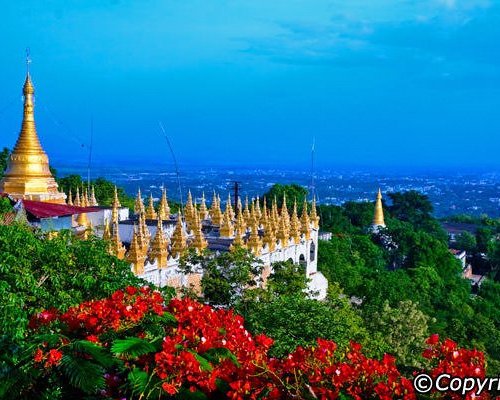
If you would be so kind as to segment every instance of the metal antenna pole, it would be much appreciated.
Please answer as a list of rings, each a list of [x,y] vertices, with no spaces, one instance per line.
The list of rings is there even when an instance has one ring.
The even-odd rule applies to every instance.
[[[238,181],[234,181],[234,205],[235,215],[237,216],[239,213],[240,212],[238,203],[239,193],[239,189],[240,189]]]
[[[88,161],[87,176],[87,184],[89,190],[90,188],[90,177],[91,163],[92,157],[93,137],[93,116],[91,116],[90,125],[90,136],[89,155]]]

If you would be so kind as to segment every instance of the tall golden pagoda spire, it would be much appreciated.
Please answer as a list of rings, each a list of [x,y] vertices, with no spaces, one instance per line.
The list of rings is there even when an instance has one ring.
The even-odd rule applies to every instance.
[[[172,256],[175,257],[179,256],[183,253],[186,248],[186,236],[182,222],[182,217],[179,212],[177,220],[176,226],[172,235],[172,239],[171,240],[172,244],[171,249]]]
[[[111,231],[109,221],[106,219],[104,222],[104,229],[102,237],[103,240],[108,240],[108,242],[111,238]]]
[[[195,208],[194,206],[191,191],[190,193],[190,189],[188,192],[186,204],[184,209],[185,213],[185,219],[188,225],[192,225],[194,221],[194,214]]]
[[[157,222],[157,229],[154,237],[152,241],[151,246],[150,257],[157,260],[157,264],[158,268],[165,268],[167,265],[168,255],[168,251],[167,247],[168,245],[168,241],[165,236],[163,230],[162,218],[158,215]]]
[[[319,227],[319,221],[320,219],[318,215],[317,214],[316,204],[316,200],[314,196],[312,203],[312,207],[311,210],[310,219],[312,223],[314,228],[318,229]]]
[[[235,238],[232,243],[229,250],[233,251],[237,249],[239,247],[246,247],[244,242],[243,237],[245,233],[245,230],[243,217],[241,212],[239,212],[236,218],[235,234]]]
[[[260,255],[262,248],[262,242],[259,235],[257,223],[258,222],[254,221],[253,222],[251,226],[251,230],[249,238],[247,242],[247,246],[251,251],[256,256]]]
[[[124,259],[125,257],[126,250],[121,241],[119,233],[119,227],[118,222],[114,222],[112,226],[111,239],[113,254],[120,259]]]
[[[311,232],[310,221],[307,209],[307,202],[308,201],[304,200],[303,208],[301,218],[301,232],[304,236],[306,240],[310,240]]]
[[[79,207],[80,206],[81,206],[79,190],[78,186],[76,192],[76,193],[74,201],[74,205]]]
[[[231,211],[230,206],[227,206],[223,216],[222,223],[219,230],[220,234],[220,237],[232,237],[234,233],[233,224],[232,225],[231,215]]]
[[[154,202],[153,197],[151,192],[150,194],[148,204],[147,209],[146,207],[145,218],[148,219],[155,219],[157,218],[157,214],[154,208]]]
[[[117,208],[121,207],[121,206],[118,195],[118,191],[116,185],[114,187],[114,197],[112,205],[114,207],[116,206]]]
[[[222,212],[220,206],[220,202],[214,190],[214,194],[210,212],[212,224],[221,226],[222,221],[223,217]]]
[[[158,213],[162,220],[168,220],[170,217],[170,208],[168,202],[165,188],[163,188],[162,191],[162,196],[160,201]]]
[[[194,219],[193,233],[194,237],[193,238],[192,245],[196,250],[198,254],[202,253],[204,249],[208,246],[208,244],[202,231],[202,227],[200,219],[199,214],[196,210],[195,212]]]
[[[139,275],[144,273],[144,264],[146,259],[146,255],[142,248],[141,248],[139,243],[140,235],[136,229],[134,229],[134,233],[132,239],[129,250],[126,257],[127,261],[134,265],[134,272]]]
[[[251,214],[249,209],[249,205],[248,196],[246,196],[244,206],[243,213],[243,217],[246,224],[249,225],[251,224]]]
[[[62,204],[66,204],[66,195],[58,191],[58,186],[49,169],[49,162],[47,154],[43,150],[36,131],[34,113],[34,87],[28,70],[23,88],[24,100],[24,110],[21,131],[14,148],[8,160],[7,167],[3,177],[0,181],[0,193],[7,193],[14,198],[19,199],[25,199],[55,203]],[[29,55],[27,60],[29,68]]]
[[[134,209],[134,213],[136,214],[140,214],[145,212],[145,209],[140,188],[139,187],[138,192],[135,200]]]
[[[93,185],[91,188],[90,201],[90,205],[93,206],[97,206],[99,205],[96,199],[95,194],[95,189]]]
[[[233,221],[235,216],[235,213],[232,206],[231,201],[231,197],[229,193],[228,195],[225,212],[229,214],[229,217],[230,221]]]
[[[201,203],[199,208],[200,214],[200,219],[203,220],[207,219],[209,214],[208,211],[208,209],[206,205],[206,201],[204,192],[203,191],[202,196]]]
[[[264,201],[264,210],[262,220],[262,224],[264,228],[264,235],[263,240],[264,244],[268,246],[269,251],[272,252],[276,249],[276,238],[275,233],[273,228],[273,224],[268,215],[267,216],[266,205]]]
[[[297,204],[295,199],[294,203],[292,215],[290,222],[290,236],[295,244],[299,244],[300,242],[300,234],[301,236],[300,227],[300,221],[298,217],[297,210]]]
[[[380,188],[379,188],[376,199],[374,215],[374,218],[372,224],[373,227],[385,227],[384,215],[383,211],[382,200],[382,196]]]
[[[67,200],[67,204],[72,206],[73,205],[72,194],[71,188],[70,187],[68,194]]]

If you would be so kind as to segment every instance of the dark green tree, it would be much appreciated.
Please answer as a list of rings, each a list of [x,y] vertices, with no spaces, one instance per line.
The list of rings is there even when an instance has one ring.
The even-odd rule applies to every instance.
[[[300,210],[304,201],[307,197],[308,192],[306,188],[297,184],[293,183],[287,185],[279,184],[275,184],[265,193],[263,197],[265,197],[267,202],[267,206],[270,207],[273,200],[276,198],[279,209],[282,205],[283,196],[286,196],[287,205],[290,210],[293,206],[295,200],[296,200]]]

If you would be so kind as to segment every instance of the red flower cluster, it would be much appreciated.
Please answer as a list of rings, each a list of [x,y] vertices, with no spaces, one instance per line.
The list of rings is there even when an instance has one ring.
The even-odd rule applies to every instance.
[[[464,378],[468,377],[475,378],[485,378],[485,360],[484,353],[474,349],[471,350],[459,348],[454,341],[447,339],[441,342],[438,335],[436,333],[427,339],[426,343],[429,347],[423,352],[423,356],[431,361],[433,367],[429,375],[434,379],[443,374],[448,374],[452,377],[457,377]],[[465,395],[467,399],[483,399],[490,398],[488,394],[483,392],[479,397],[472,392]],[[464,397],[459,393],[450,393],[448,398],[455,399],[461,399]]]
[[[130,371],[143,371],[163,389],[166,397],[175,396],[183,390],[203,392],[211,398],[250,399],[271,399],[304,398],[332,399],[344,395],[357,399],[373,397],[383,399],[415,399],[415,393],[411,382],[398,371],[393,357],[387,355],[381,360],[367,358],[358,343],[352,343],[347,351],[339,351],[333,341],[318,339],[315,346],[298,348],[284,359],[270,358],[267,352],[274,342],[265,335],[254,336],[245,329],[243,318],[230,310],[216,309],[190,299],[173,299],[166,306],[161,294],[146,288],[137,289],[130,287],[122,291],[117,291],[110,298],[82,303],[62,314],[53,309],[34,316],[30,324],[34,328],[48,327],[53,332],[58,330],[71,340],[83,339],[99,344],[100,348],[114,357],[123,357],[111,352],[114,338],[123,339],[131,334],[150,343],[159,343],[151,332],[161,332],[161,347],[153,346],[137,357],[124,357],[123,370],[107,369],[103,364],[107,389],[100,392],[104,397],[124,397],[128,396],[127,381]],[[463,350],[450,340],[440,342],[436,335],[427,340],[429,347],[424,354],[435,365],[430,375],[435,377],[444,372],[454,376],[466,376],[483,377],[485,373],[483,354],[475,350]],[[59,364],[68,339],[64,339],[59,347],[44,351],[38,347],[34,355],[34,365],[51,371],[51,367]],[[174,324],[161,323],[169,312],[176,320]],[[149,329],[153,317],[157,318],[154,329]],[[93,357],[89,354],[81,354],[87,361]]]

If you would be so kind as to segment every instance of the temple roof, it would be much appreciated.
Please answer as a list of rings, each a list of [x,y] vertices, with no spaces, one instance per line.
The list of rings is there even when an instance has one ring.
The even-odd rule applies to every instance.
[[[20,200],[26,212],[37,218],[45,218],[56,217],[69,216],[75,214],[97,212],[101,210],[99,207],[83,207],[71,206],[63,204],[59,204],[43,202],[28,200]]]

